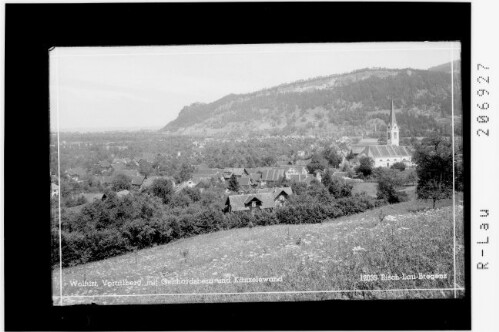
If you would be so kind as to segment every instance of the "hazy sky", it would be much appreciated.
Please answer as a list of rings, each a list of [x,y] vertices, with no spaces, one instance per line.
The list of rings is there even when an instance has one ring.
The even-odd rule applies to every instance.
[[[303,44],[159,47],[113,47],[57,48],[50,53],[50,76],[51,128],[56,131],[58,123],[60,130],[102,130],[131,128],[160,128],[176,118],[182,107],[197,102],[211,102],[231,93],[246,93],[296,80],[347,72],[365,67],[410,68],[424,69],[458,59],[460,55],[459,43],[441,42],[443,43],[366,43],[344,44]]]

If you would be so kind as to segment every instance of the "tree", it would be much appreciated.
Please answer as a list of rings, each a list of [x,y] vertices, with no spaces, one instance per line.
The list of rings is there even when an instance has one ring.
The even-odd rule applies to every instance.
[[[336,177],[332,177],[331,181],[326,188],[327,188],[329,193],[335,197],[333,198],[338,198],[347,197],[351,196],[353,185],[349,183],[342,179],[340,179]]]
[[[152,164],[145,160],[141,159],[139,162],[139,173],[147,177],[148,176],[153,172],[153,169]]]
[[[311,159],[310,163],[306,166],[309,172],[309,173],[314,174],[318,170],[323,171],[326,167],[328,163],[322,155],[318,154],[314,154]]]
[[[170,180],[161,178],[157,179],[155,179],[152,184],[148,190],[155,196],[161,198],[164,204],[168,204],[169,203],[174,192],[173,186]]]
[[[387,137],[383,135],[384,136],[380,136],[377,141],[379,145],[386,145],[387,143]]]
[[[331,147],[326,147],[326,148],[323,152],[323,154],[324,158],[328,161],[329,165],[333,167],[338,168],[341,162],[342,162],[342,158],[336,150],[337,149],[335,149]]]
[[[327,189],[329,186],[332,182],[333,181],[331,172],[328,167],[324,172],[322,176],[321,182]]]
[[[402,162],[397,162],[393,164],[390,168],[399,170],[400,171],[404,171],[406,167],[404,163]]]
[[[453,181],[453,163],[451,142],[441,137],[435,135],[423,140],[416,148],[413,159],[417,165],[416,170],[418,178],[416,193],[418,198],[432,200],[434,209],[438,200],[452,197]]]
[[[238,181],[237,182],[237,178],[233,173],[232,175],[229,179],[228,184],[228,189],[234,192],[238,192],[240,189]]]
[[[414,169],[410,169],[407,174],[405,178],[405,183],[408,184],[414,185],[416,183],[417,179],[417,175],[415,170]]]
[[[113,179],[112,184],[112,188],[114,191],[129,190],[131,187],[131,180],[129,177],[124,174],[117,174]]]
[[[294,195],[301,195],[306,193],[307,188],[307,184],[303,182],[294,182],[291,184],[291,188],[292,190]]]
[[[185,181],[187,181],[191,178],[194,171],[194,168],[188,164],[187,163],[183,163],[180,168],[179,172],[175,175],[174,180],[175,178],[176,183],[181,183]]]
[[[345,158],[346,158],[347,161],[349,161],[353,159],[354,157],[355,159],[355,153],[354,155],[353,150],[350,150],[350,151]]]
[[[267,156],[262,159],[262,163],[264,167],[267,166],[273,166],[275,165],[277,161],[275,157],[273,156]]]
[[[360,163],[356,170],[357,173],[361,173],[364,177],[369,177],[372,173],[374,165],[374,160],[367,156],[363,156],[365,157],[361,157],[359,161]]]
[[[378,179],[377,196],[378,199],[383,199],[391,204],[400,202],[405,200],[407,196],[405,193],[399,192],[395,189],[401,185],[401,179],[396,170],[390,169],[381,169],[377,171],[378,175],[377,174]]]

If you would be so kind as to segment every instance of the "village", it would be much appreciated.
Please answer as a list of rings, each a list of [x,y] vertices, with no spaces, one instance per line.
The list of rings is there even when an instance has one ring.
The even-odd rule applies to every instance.
[[[124,189],[115,191],[118,197],[146,191],[158,180],[163,179],[170,181],[176,193],[185,188],[199,187],[202,191],[204,185],[212,183],[224,186],[224,212],[231,212],[257,209],[268,209],[281,206],[292,192],[291,184],[298,183],[308,186],[314,181],[320,183],[325,172],[348,183],[354,184],[364,182],[362,175],[355,171],[359,167],[361,158],[370,158],[373,162],[372,168],[389,168],[394,165],[406,168],[413,168],[411,146],[399,146],[399,130],[392,101],[392,108],[390,116],[390,124],[387,129],[387,144],[379,144],[381,140],[370,138],[352,139],[348,137],[342,137],[331,143],[330,148],[334,150],[337,161],[314,168],[313,151],[297,151],[294,160],[284,155],[278,157],[273,166],[261,167],[242,167],[210,168],[206,164],[188,165],[180,180],[176,182],[174,177],[161,175],[159,163],[162,154],[143,153],[137,158],[115,158],[110,162],[106,160],[99,161],[89,170],[80,166],[65,170],[60,176],[73,184],[97,187],[103,191],[70,193],[71,201],[83,204],[106,198],[105,190],[113,187],[113,183],[119,179],[125,182]],[[52,173],[51,196],[58,197],[60,188],[57,176]],[[198,148],[203,146],[203,141],[196,140],[191,143]],[[126,146],[120,146],[117,150],[125,150]]]

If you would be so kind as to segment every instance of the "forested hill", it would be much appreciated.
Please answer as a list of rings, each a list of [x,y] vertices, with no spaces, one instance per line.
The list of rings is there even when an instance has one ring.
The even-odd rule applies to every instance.
[[[384,133],[392,98],[397,112],[397,119],[401,129],[401,136],[423,136],[431,130],[449,134],[451,129],[451,73],[440,70],[390,69],[372,68],[358,70],[350,73],[313,78],[285,84],[247,94],[231,94],[211,103],[197,103],[184,107],[180,112],[178,118],[166,125],[161,131],[177,135],[221,136],[269,135],[358,135],[362,134],[376,137]],[[456,115],[461,115],[461,87],[459,75],[454,75],[454,102]]]

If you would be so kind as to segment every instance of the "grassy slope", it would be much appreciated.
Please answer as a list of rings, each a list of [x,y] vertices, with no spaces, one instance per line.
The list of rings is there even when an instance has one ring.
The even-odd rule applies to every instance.
[[[439,203],[437,210],[410,212],[417,208],[429,207],[427,203],[413,201],[389,206],[352,216],[340,218],[320,224],[284,225],[228,230],[181,240],[172,243],[109,259],[63,270],[64,295],[85,295],[81,297],[64,298],[64,304],[87,303],[154,303],[189,302],[304,300],[364,298],[451,297],[455,294],[451,291],[378,291],[392,289],[453,288],[453,229],[452,208],[449,201]],[[385,281],[367,282],[360,281],[360,274],[409,274],[418,272],[447,274],[447,278],[439,280]],[[456,257],[457,283],[460,287],[464,286],[463,238],[462,229],[463,220],[462,205],[456,205]],[[158,280],[228,278],[233,282],[228,284],[194,285],[143,285],[148,277]],[[282,282],[233,283],[235,277],[282,277]],[[102,286],[102,280],[142,280],[141,286]],[[354,292],[320,292],[273,294],[265,293],[247,294],[251,292],[304,291],[341,290],[359,290]],[[70,280],[97,282],[97,287],[75,287],[70,285]],[[93,297],[106,294],[156,294],[152,296]],[[223,293],[246,293],[223,295],[161,295],[157,294],[202,293]],[[54,270],[54,294],[59,293],[59,270]],[[380,221],[380,210],[388,217]]]

